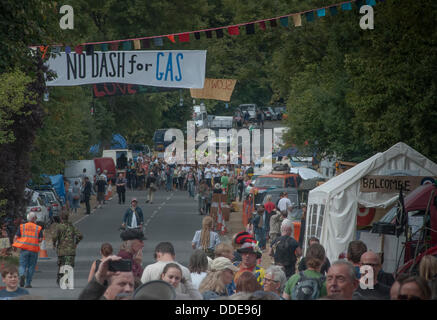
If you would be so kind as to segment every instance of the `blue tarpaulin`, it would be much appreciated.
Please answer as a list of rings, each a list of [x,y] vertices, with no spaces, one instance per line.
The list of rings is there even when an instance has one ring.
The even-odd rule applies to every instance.
[[[50,180],[53,187],[58,195],[61,199],[64,204],[66,201],[66,194],[64,186],[63,175],[60,174],[51,176],[43,174],[42,176],[44,177],[48,177]]]
[[[293,148],[284,149],[277,152],[273,154],[273,157],[282,157],[286,156],[287,157],[296,156],[298,154],[299,150],[297,148],[291,147]]]
[[[113,134],[111,144],[110,149],[127,149],[128,147],[126,139],[120,134]],[[98,154],[100,149],[100,143],[97,144],[90,147],[90,153],[93,154]]]

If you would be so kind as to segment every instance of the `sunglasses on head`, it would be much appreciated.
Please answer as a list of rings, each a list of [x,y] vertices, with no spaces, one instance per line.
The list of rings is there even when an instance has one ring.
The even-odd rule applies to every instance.
[[[421,298],[413,295],[398,295],[398,299],[401,300],[422,300]]]

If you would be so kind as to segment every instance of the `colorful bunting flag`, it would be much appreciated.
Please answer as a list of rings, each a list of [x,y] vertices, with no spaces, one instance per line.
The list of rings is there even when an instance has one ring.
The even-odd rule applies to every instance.
[[[216,32],[217,38],[223,38],[223,30],[221,29],[217,29]]]
[[[78,54],[82,54],[83,52],[83,47],[80,45],[79,45],[75,47],[75,52]]]
[[[306,20],[309,22],[314,21],[314,12],[312,11],[305,13],[306,17]]]
[[[138,40],[134,40],[133,42],[134,46],[134,50],[138,50],[141,49],[140,40],[136,39]]]
[[[292,15],[292,16],[294,24],[295,27],[299,27],[303,25],[302,24],[301,15],[299,14],[296,14]]]
[[[110,48],[112,52],[113,51],[118,50],[119,44],[119,42],[114,42],[110,44]]]
[[[344,11],[352,10],[352,8],[351,3],[344,3],[342,4],[341,5],[341,9]]]
[[[209,31],[205,31],[206,37],[208,38],[212,38],[212,31],[208,30]]]
[[[376,1],[374,0],[366,0],[366,4],[370,6],[372,6],[376,5]]]
[[[123,50],[131,50],[132,48],[132,42],[130,41],[124,41],[122,45]]]
[[[317,16],[320,17],[324,17],[325,15],[325,8],[321,9],[318,9],[317,12]]]
[[[246,24],[246,34],[253,34],[255,33],[254,24],[252,23],[248,23],[250,24]]]
[[[53,46],[51,50],[51,52],[56,54],[59,53],[60,53],[61,47],[62,46]]]
[[[65,52],[66,54],[70,54],[71,52],[71,47],[70,46],[66,46],[65,48]]]
[[[282,26],[287,27],[288,27],[288,17],[282,17],[281,19],[280,17],[280,22]]]
[[[330,12],[330,15],[333,16],[337,15],[338,11],[337,10],[337,6],[333,6],[329,8]]]
[[[172,43],[176,43],[175,38],[174,40],[174,35],[168,35],[167,37]]]
[[[190,41],[190,37],[189,33],[183,33],[185,34],[181,34],[177,37],[179,37],[179,42],[188,42]]]
[[[143,39],[141,40],[142,48],[146,49],[149,48],[150,48],[150,43],[149,39]]]
[[[200,32],[195,32],[194,35],[196,40],[200,40]]]
[[[265,21],[261,21],[260,23],[259,21],[259,26],[261,30],[266,30],[266,26]]]
[[[100,44],[101,51],[103,52],[108,51],[109,47],[110,46],[106,43],[102,44]]]
[[[270,22],[270,24],[272,28],[277,26],[277,24],[276,19],[271,19]]]
[[[154,45],[157,46],[163,46],[163,39],[159,37],[160,38],[154,38]]]
[[[86,45],[86,55],[93,55],[94,51],[94,45]]]
[[[237,35],[241,34],[239,32],[239,27],[237,26],[230,26],[232,27],[228,27],[228,31],[229,35]]]

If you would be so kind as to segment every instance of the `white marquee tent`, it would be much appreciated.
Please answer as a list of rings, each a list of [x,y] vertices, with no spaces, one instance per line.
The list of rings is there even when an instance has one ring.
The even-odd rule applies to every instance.
[[[360,179],[367,175],[393,175],[437,176],[437,165],[415,150],[404,143],[399,142],[386,151],[375,155],[314,189],[309,193],[305,235],[305,244],[309,238],[314,236],[320,239],[321,244],[325,247],[327,256],[332,261],[337,260],[340,253],[345,252],[350,241],[355,240],[357,226],[356,219],[359,205],[369,208],[387,208],[397,200],[399,193],[360,192]]]

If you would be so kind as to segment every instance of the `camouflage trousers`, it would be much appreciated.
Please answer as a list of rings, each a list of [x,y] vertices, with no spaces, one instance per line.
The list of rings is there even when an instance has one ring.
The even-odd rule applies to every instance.
[[[61,266],[65,265],[69,265],[73,267],[74,267],[75,255],[72,255],[68,256],[58,256],[58,270],[59,270]]]

